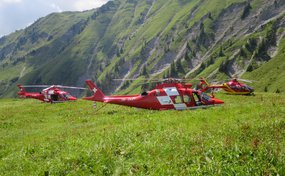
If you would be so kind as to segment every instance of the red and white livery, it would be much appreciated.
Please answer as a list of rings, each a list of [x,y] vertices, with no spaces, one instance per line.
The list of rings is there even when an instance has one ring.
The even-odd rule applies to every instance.
[[[18,84],[19,89],[20,87],[20,92],[16,93],[21,97],[19,98],[31,98],[39,100],[44,102],[48,102],[53,103],[69,101],[73,101],[77,100],[77,98],[73,96],[68,92],[61,90],[60,88],[79,89],[84,89],[86,88],[77,87],[73,87],[57,85],[48,86],[44,85],[23,85]],[[26,87],[39,88],[46,88],[39,92],[26,92],[24,88]]]
[[[103,92],[90,80],[87,80],[86,83],[93,92],[93,96],[83,98],[86,100],[88,100],[121,105],[139,108],[157,110],[182,110],[191,109],[204,108],[216,105],[219,105],[224,103],[223,101],[216,98],[210,96],[203,92],[199,90],[195,90],[191,88],[193,86],[190,84],[184,84],[176,80],[168,80],[163,83],[156,85],[155,89],[147,92],[143,92],[142,94],[134,95],[125,95],[105,96]]]

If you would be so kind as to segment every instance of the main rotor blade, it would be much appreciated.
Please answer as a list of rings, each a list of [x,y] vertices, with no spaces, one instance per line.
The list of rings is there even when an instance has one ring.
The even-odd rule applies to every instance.
[[[79,87],[73,87],[69,86],[55,85],[22,85],[22,87],[33,88],[42,88],[55,87],[60,88],[75,89],[80,89],[84,90],[87,88]]]
[[[38,88],[42,88],[49,87],[52,85],[23,85],[20,87],[27,87]]]
[[[131,80],[138,80],[136,79],[129,79],[125,78],[127,79],[113,79],[114,81],[118,81]]]
[[[54,87],[68,89],[77,89],[84,90],[87,88],[79,87],[66,86],[58,85],[54,85]]]
[[[130,80],[135,81],[133,80],[148,81],[155,81],[159,82],[160,80],[160,82],[164,81],[168,81],[169,79],[169,81],[173,80],[176,81],[174,80],[179,81],[189,81],[194,79],[179,78],[168,78],[154,79],[148,78],[150,79],[139,79],[133,78],[135,79],[129,78],[125,78],[127,79],[114,79],[112,80],[119,81],[125,81]]]
[[[135,79],[129,78],[125,78],[127,79],[112,79],[115,81],[134,81],[138,80],[143,81],[147,81],[151,79],[139,79],[133,78]]]
[[[253,81],[252,80],[240,79],[241,78],[237,79],[244,82],[252,83]]]

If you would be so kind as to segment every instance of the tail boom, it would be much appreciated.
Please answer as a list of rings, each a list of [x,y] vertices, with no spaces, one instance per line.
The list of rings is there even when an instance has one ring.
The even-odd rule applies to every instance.
[[[222,88],[226,88],[226,86],[224,85],[210,85],[203,77],[202,79],[201,77],[200,82],[198,86],[201,91],[204,92],[210,89]]]
[[[21,97],[25,96],[26,92],[22,86],[21,84],[16,85],[18,86],[20,90],[20,91],[16,93]]]

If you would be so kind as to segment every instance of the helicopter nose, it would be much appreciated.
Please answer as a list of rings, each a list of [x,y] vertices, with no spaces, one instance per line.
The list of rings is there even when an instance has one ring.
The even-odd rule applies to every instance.
[[[251,93],[255,91],[254,90],[253,88],[250,88],[250,91]]]
[[[76,100],[78,99],[72,96],[68,98],[70,99],[68,100],[74,101],[72,100]]]
[[[218,99],[214,99],[214,104],[223,104],[225,102],[223,101]]]

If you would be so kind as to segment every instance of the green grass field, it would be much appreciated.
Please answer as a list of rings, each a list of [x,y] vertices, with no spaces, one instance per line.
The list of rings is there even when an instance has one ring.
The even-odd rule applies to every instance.
[[[225,105],[213,108],[187,111],[160,111],[140,110],[133,108],[112,105],[108,105],[99,111],[94,110],[91,101],[82,101],[57,104],[49,104],[41,103],[35,100],[9,99],[0,99],[0,175],[279,175],[285,175],[285,96],[280,94],[258,94],[254,96],[235,96],[218,93],[217,97],[225,100]],[[103,105],[98,103],[98,107]]]

